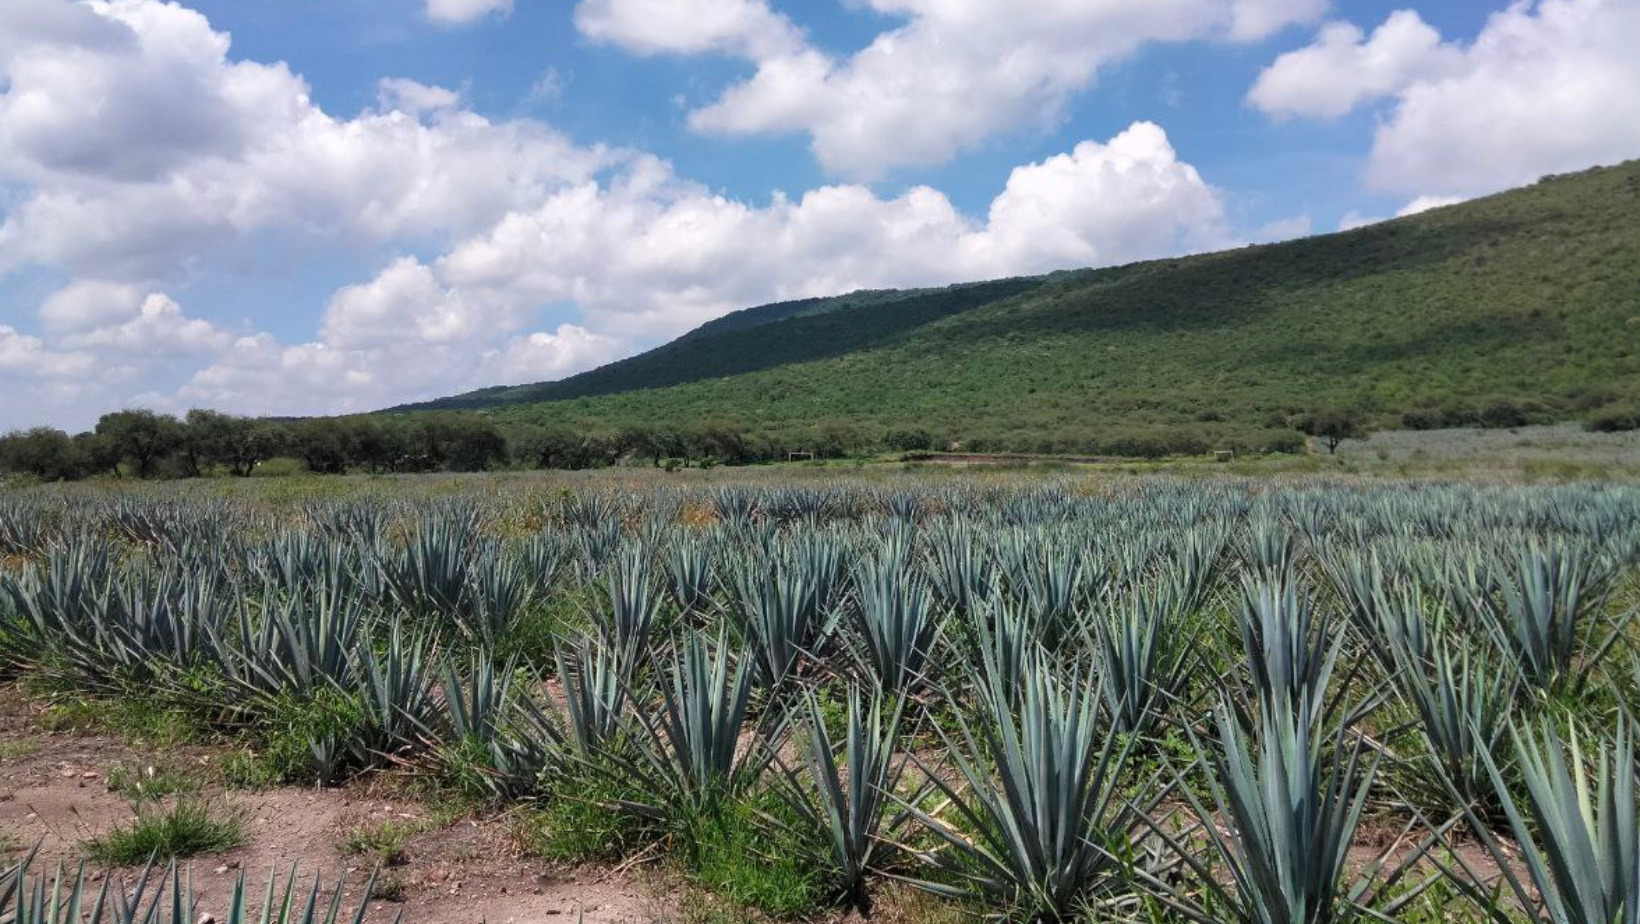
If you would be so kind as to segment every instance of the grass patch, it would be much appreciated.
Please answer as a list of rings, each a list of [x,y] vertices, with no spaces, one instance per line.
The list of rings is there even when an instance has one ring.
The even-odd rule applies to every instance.
[[[237,750],[224,754],[218,766],[217,775],[223,785],[232,790],[262,790],[276,785],[282,780],[278,768],[261,754],[248,750]]]
[[[734,903],[780,918],[798,917],[813,909],[824,888],[824,875],[816,860],[826,846],[806,839],[789,809],[774,793],[766,791],[724,803],[687,824],[679,840],[680,857],[691,877],[701,886]]]
[[[16,760],[29,756],[36,752],[40,746],[38,741],[26,740],[20,740],[0,742],[0,763]]]
[[[109,700],[80,697],[58,697],[52,700],[36,721],[47,732],[79,734],[101,732],[118,735],[129,743],[143,748],[167,748],[201,741],[207,737],[207,731],[195,716],[180,708],[164,706],[134,696]]]
[[[597,768],[573,768],[551,780],[543,797],[532,809],[522,813],[517,833],[525,852],[550,860],[573,863],[620,858],[656,834],[653,824],[620,807],[619,803],[636,799],[640,794],[620,784],[617,778]]]
[[[184,798],[167,808],[139,806],[131,823],[113,828],[109,832],[85,843],[86,854],[94,861],[114,866],[138,866],[152,861],[162,862],[229,850],[242,844],[244,837],[241,820],[232,813],[219,814],[205,801]]]
[[[406,899],[408,890],[405,881],[397,876],[378,877],[371,887],[370,900],[392,903],[401,903]]]
[[[307,697],[287,695],[272,700],[264,726],[266,748],[261,756],[278,781],[294,783],[320,782],[327,785],[335,782],[345,768],[335,764],[323,765],[315,755],[314,742],[345,742],[358,732],[363,722],[363,708],[357,699],[337,691],[326,691]],[[339,754],[343,749],[334,747],[328,750]]]
[[[409,839],[422,830],[420,826],[406,822],[389,821],[380,824],[355,827],[346,832],[337,848],[344,854],[356,856],[371,856],[381,866],[399,866],[409,861],[405,848]]]
[[[106,776],[107,789],[135,803],[156,802],[176,794],[195,791],[199,785],[189,774],[172,768],[155,765],[142,765],[128,761],[119,761],[110,767]]]

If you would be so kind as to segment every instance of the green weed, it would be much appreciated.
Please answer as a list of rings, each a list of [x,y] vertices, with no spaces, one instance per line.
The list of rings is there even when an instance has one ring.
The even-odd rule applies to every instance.
[[[160,862],[225,851],[241,845],[244,841],[241,821],[236,814],[217,812],[209,803],[196,799],[185,798],[166,808],[139,805],[133,820],[87,842],[85,848],[88,857],[97,862],[118,866],[138,866],[152,861]]]

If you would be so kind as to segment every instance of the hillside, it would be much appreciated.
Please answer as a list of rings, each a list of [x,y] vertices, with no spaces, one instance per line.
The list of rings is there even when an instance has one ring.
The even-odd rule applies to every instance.
[[[918,326],[1036,288],[1042,279],[1019,279],[921,290],[857,292],[842,296],[785,302],[737,311],[714,320],[657,349],[556,382],[486,389],[395,410],[453,410],[558,400],[665,387],[842,355],[883,344]]]
[[[1506,425],[1569,419],[1640,396],[1640,162],[1544,180],[1528,188],[1343,233],[1191,257],[934,291],[883,293],[766,307],[729,316],[657,350],[555,384],[488,390],[429,406],[485,408],[499,421],[590,428],[719,426],[795,448],[818,442],[869,444],[896,430],[894,443],[963,443],[966,448],[1074,452],[1141,452],[1291,445],[1294,416],[1318,406],[1357,406],[1380,425]]]

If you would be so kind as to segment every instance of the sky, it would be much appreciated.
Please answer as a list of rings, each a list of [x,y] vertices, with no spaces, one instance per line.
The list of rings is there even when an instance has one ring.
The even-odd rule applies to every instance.
[[[647,349],[737,307],[860,289],[935,285],[1145,259],[1337,231],[1529,183],[1542,176],[1640,156],[1640,0],[807,0],[0,0],[0,430],[45,425],[76,431],[123,407],[291,416],[358,412],[495,385],[553,380]]]

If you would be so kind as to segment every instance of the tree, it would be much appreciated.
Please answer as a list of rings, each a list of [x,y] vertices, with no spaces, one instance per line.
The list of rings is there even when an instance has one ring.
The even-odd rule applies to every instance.
[[[273,457],[279,451],[282,435],[277,424],[270,421],[236,417],[209,410],[195,409],[188,412],[185,419],[187,433],[183,452],[195,475],[209,468],[220,466],[236,477],[249,477],[259,463]]]
[[[175,418],[148,410],[136,409],[104,414],[97,424],[94,432],[107,438],[120,459],[131,462],[138,478],[148,478],[154,475],[160,460],[183,446],[185,432],[182,426]]]
[[[86,475],[107,474],[118,477],[121,458],[118,448],[108,436],[91,431],[87,431],[75,435],[72,439],[75,451],[83,466]]]
[[[40,426],[26,431],[10,433],[0,438],[0,470],[28,474],[49,481],[78,479],[83,476],[85,463],[72,439],[62,431]]]
[[[1316,438],[1325,444],[1330,455],[1335,454],[1338,447],[1344,440],[1361,438],[1366,435],[1364,416],[1358,410],[1342,408],[1328,408],[1312,411],[1301,420],[1299,429],[1306,434]]]
[[[292,427],[290,435],[292,451],[300,456],[309,471],[322,474],[345,474],[351,459],[355,456],[352,436],[344,422],[334,418],[310,418],[298,422]]]

